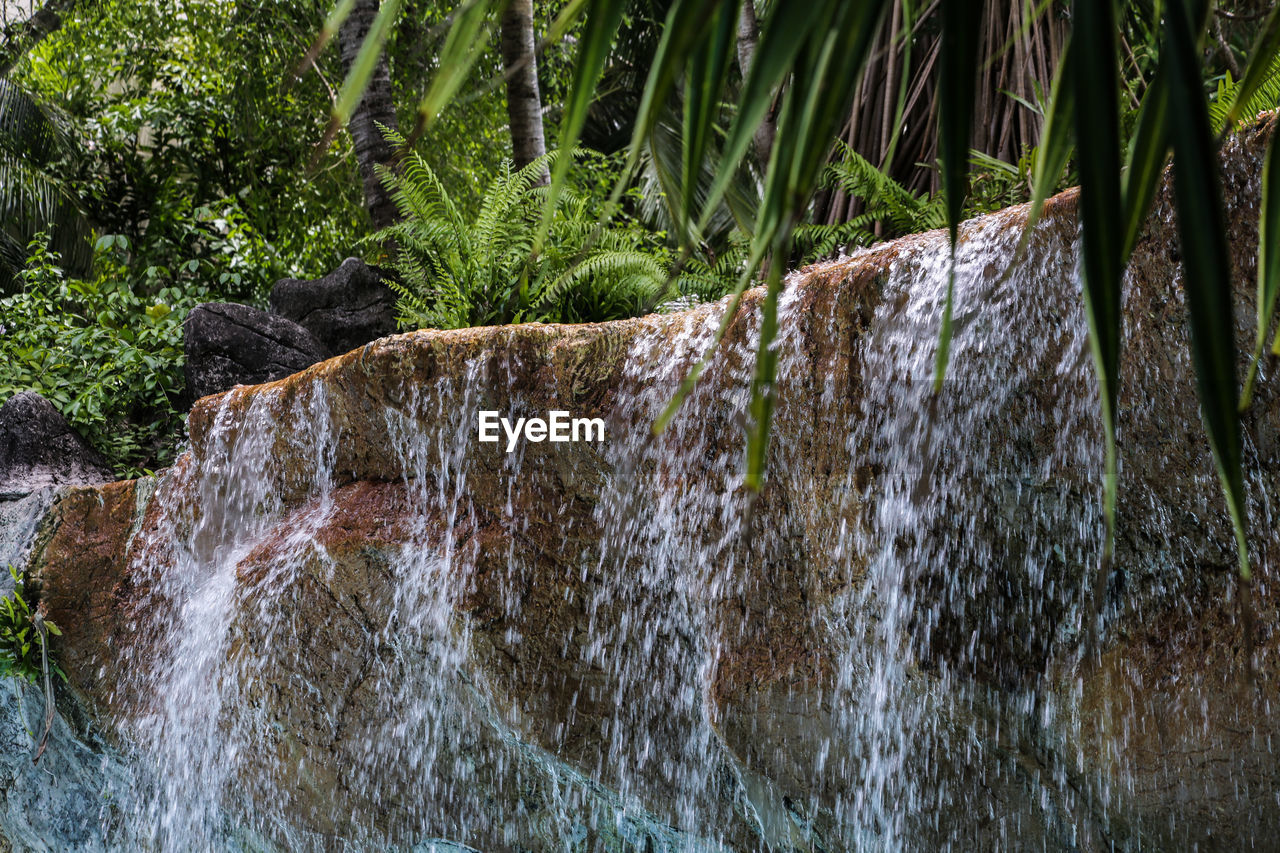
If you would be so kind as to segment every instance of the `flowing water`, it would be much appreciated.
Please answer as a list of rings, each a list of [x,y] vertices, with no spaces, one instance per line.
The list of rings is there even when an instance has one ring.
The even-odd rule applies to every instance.
[[[1004,213],[969,223],[956,263],[955,339],[944,393],[931,395],[934,347],[950,263],[944,235],[934,234],[790,279],[783,301],[780,380],[768,487],[747,513],[738,433],[748,406],[754,319],[716,361],[662,438],[646,430],[713,335],[722,305],[652,321],[628,346],[603,449],[503,453],[474,439],[480,408],[534,414],[544,394],[517,381],[520,354],[485,350],[419,388],[407,382],[378,402],[387,481],[357,481],[342,451],[351,419],[320,377],[227,395],[202,441],[161,483],[132,550],[141,614],[117,696],[137,778],[121,791],[123,820],[110,837],[123,850],[856,850],[1022,848],[1085,849],[1081,816],[1123,812],[1125,796],[1091,773],[1077,743],[1082,714],[1075,689],[1052,684],[1054,667],[1077,654],[1100,539],[1100,431],[1072,240],[1041,233],[1014,275],[1001,279],[1020,231]],[[806,297],[815,288],[850,289],[843,272],[875,259],[885,269],[859,323]]]

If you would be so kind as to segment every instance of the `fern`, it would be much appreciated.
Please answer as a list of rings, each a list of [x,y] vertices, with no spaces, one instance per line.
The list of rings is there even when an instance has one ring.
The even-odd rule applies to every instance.
[[[739,232],[735,232],[736,239],[731,241],[726,251],[714,259],[706,259],[694,256],[688,259],[678,278],[677,288],[681,304],[715,300],[733,289],[746,266],[749,256],[749,246],[746,239]]]
[[[913,194],[845,144],[839,143],[841,158],[828,167],[828,185],[837,187],[863,200],[866,208],[865,213],[848,224],[863,235],[868,243],[877,241],[872,225],[877,221],[887,222],[897,234],[913,233],[944,227],[947,221],[941,197]]]
[[[1280,106],[1280,55],[1273,60],[1266,77],[1245,106],[1239,113],[1243,121],[1252,121],[1257,114]],[[1216,90],[1209,103],[1210,120],[1213,127],[1219,131],[1223,130],[1228,114],[1235,102],[1240,84],[1227,72],[1219,82]]]
[[[485,189],[475,217],[468,220],[424,157],[411,151],[404,156],[399,171],[378,170],[404,220],[371,238],[395,246],[393,265],[400,280],[392,285],[398,297],[398,318],[403,326],[446,328],[533,321],[566,322],[606,320],[646,313],[672,292],[670,251],[658,243],[657,236],[627,223],[599,226],[593,201],[566,190],[557,201],[543,250],[535,255],[534,244],[546,195],[538,180],[552,167],[558,154],[552,152],[515,171],[507,161]],[[390,143],[404,149],[406,142],[398,133],[383,130]]]

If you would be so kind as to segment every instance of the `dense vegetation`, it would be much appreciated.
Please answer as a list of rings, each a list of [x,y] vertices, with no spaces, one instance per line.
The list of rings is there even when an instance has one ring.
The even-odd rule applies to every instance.
[[[774,311],[785,268],[909,231],[954,225],[962,218],[1083,182],[1084,280],[1109,443],[1107,507],[1115,505],[1114,399],[1120,363],[1119,277],[1168,153],[1199,168],[1179,169],[1184,240],[1206,425],[1241,536],[1237,378],[1223,315],[1212,144],[1219,130],[1276,103],[1278,18],[1260,3],[1141,2],[817,2],[784,14],[782,2],[596,0],[580,3],[278,0],[50,0],[57,26],[36,33],[21,14],[0,26],[0,397],[28,387],[42,392],[126,474],[169,463],[187,404],[182,381],[181,319],[200,300],[232,300],[261,305],[276,278],[321,276],[351,253],[395,269],[406,326],[598,320],[644,313],[677,299],[711,299],[761,280],[769,285],[748,438],[747,486],[761,483],[772,403]],[[1258,356],[1269,338],[1278,275],[1268,275],[1260,295]],[[949,322],[942,318],[938,378],[945,372]]]

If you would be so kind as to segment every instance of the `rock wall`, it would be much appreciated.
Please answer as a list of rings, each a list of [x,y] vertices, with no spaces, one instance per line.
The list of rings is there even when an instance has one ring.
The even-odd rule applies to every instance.
[[[430,836],[485,849],[623,849],[628,843],[741,850],[978,847],[1235,849],[1266,844],[1280,828],[1280,774],[1272,757],[1279,643],[1273,559],[1280,542],[1271,509],[1280,493],[1280,395],[1269,365],[1245,424],[1256,564],[1257,674],[1247,686],[1234,595],[1232,538],[1197,415],[1167,187],[1135,252],[1126,294],[1126,380],[1121,393],[1121,528],[1100,666],[1078,661],[1099,530],[1098,428],[1074,271],[1075,192],[1050,200],[1023,273],[1003,275],[1026,214],[1020,207],[965,224],[954,381],[938,402],[919,404],[910,368],[930,362],[943,234],[913,236],[794,274],[784,301],[783,367],[768,486],[748,514],[739,485],[740,431],[761,293],[748,292],[719,358],[663,437],[647,429],[718,323],[723,303],[617,323],[427,331],[383,339],[280,381],[201,400],[190,416],[191,449],[161,479],[63,490],[43,521],[27,571],[44,611],[66,630],[60,649],[73,698],[111,742],[170,772],[181,756],[217,756],[233,837],[288,849],[421,843]],[[142,723],[183,689],[181,634],[192,566],[226,582],[218,688],[207,740],[160,747]],[[1252,340],[1259,165],[1274,119],[1234,137],[1224,154],[1241,359]],[[512,417],[560,409],[607,422],[605,443],[525,443],[515,455],[475,440],[475,413],[492,409]],[[150,843],[173,847],[197,829],[170,815]],[[110,820],[84,849],[138,841]],[[433,743],[430,755],[404,746],[409,735]],[[12,814],[0,824],[20,844]]]

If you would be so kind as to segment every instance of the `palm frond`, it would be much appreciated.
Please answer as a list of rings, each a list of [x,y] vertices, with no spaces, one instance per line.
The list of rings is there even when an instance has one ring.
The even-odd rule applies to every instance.
[[[41,104],[11,81],[0,77],[0,230],[5,236],[0,252],[0,291],[10,288],[25,260],[25,247],[36,233],[47,230],[52,236],[51,247],[62,256],[64,264],[73,272],[86,273],[92,260],[88,240],[89,228],[69,188],[58,176],[64,160],[72,156],[74,149],[65,117]]]

